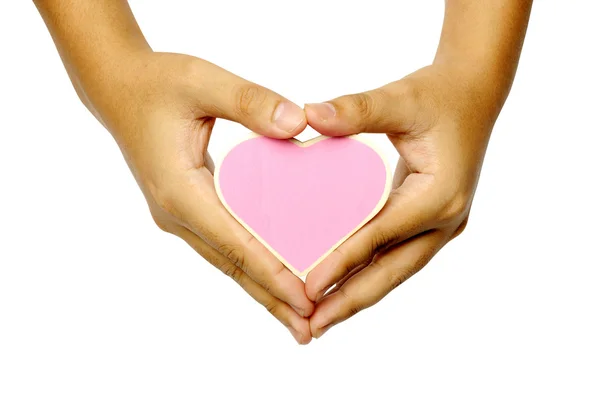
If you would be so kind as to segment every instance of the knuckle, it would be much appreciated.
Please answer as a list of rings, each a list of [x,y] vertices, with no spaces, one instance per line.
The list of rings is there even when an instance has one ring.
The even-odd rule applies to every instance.
[[[468,216],[467,216],[452,235],[451,239],[453,239],[461,235],[464,231],[465,230],[468,223]]]
[[[384,249],[394,243],[392,237],[389,232],[382,229],[377,229],[372,236],[370,252],[372,255]]]
[[[255,270],[254,274],[256,279],[267,292],[272,295],[276,295],[278,289],[276,289],[277,283],[279,279],[283,278],[288,271],[282,264],[281,268],[273,273],[260,270]]]
[[[236,87],[235,92],[235,113],[240,116],[245,117],[252,115],[263,107],[267,99],[267,94],[265,90],[258,86],[251,84],[244,84]]]
[[[392,291],[398,287],[405,282],[421,268],[426,256],[424,254],[423,259],[418,259],[416,263],[410,266],[407,266],[403,264],[394,264],[391,266],[385,267],[382,263],[378,261],[374,261],[371,265],[371,267],[376,267],[381,268],[386,278],[387,286],[387,290],[386,294]]]
[[[389,291],[392,291],[406,281],[409,277],[408,273],[400,271],[405,267],[398,267],[398,264],[396,264],[392,267],[386,267],[379,261],[374,261],[370,264],[372,268],[377,268],[383,272],[386,277],[387,285],[389,287]]]
[[[421,85],[418,80],[414,80],[409,77],[401,80],[402,83],[399,87],[399,95],[411,101],[416,103],[420,103],[428,98],[428,91],[423,89],[422,83]]]
[[[457,222],[457,220],[464,220],[469,212],[470,204],[470,197],[465,194],[457,194],[451,196],[451,197],[442,208],[440,219],[442,225],[444,225]]]
[[[407,280],[409,276],[407,273],[401,272],[395,270],[391,270],[388,274],[388,283],[390,287],[390,291],[395,289],[398,287]]]
[[[240,246],[233,244],[223,244],[219,246],[218,251],[224,255],[228,259],[240,270],[245,273],[248,271],[248,268],[244,251]]]
[[[271,299],[262,304],[268,312],[274,316],[277,317],[278,309],[278,303],[274,300]]]
[[[154,213],[152,213],[152,217],[155,224],[160,230],[167,233],[171,233],[171,228],[170,223],[164,220],[164,219],[161,215]]]
[[[165,215],[169,217],[174,217],[179,220],[181,220],[181,216],[177,209],[176,202],[176,197],[175,190],[168,186],[157,186],[153,184],[149,184],[151,199],[153,202],[151,206],[156,209],[157,213]]]
[[[237,283],[241,285],[242,277],[244,273],[240,268],[233,264],[229,263],[222,266],[221,269],[223,273],[232,279]]]
[[[351,256],[353,257],[348,256],[346,252],[339,247],[334,250],[333,256],[337,256],[340,260],[337,264],[339,263],[338,268],[342,278],[350,273],[354,269],[356,265],[354,264],[357,260],[356,256]]]
[[[344,297],[346,304],[347,312],[350,317],[355,315],[357,314],[364,309],[364,306],[359,303],[354,297],[347,293],[345,289],[342,287],[339,291],[342,296]]]
[[[370,119],[374,116],[375,108],[374,101],[372,96],[366,93],[360,93],[352,96],[352,106],[360,118],[365,119]]]
[[[171,215],[175,215],[176,211],[176,208],[173,200],[171,196],[165,195],[158,198],[157,201],[158,208],[165,213]]]
[[[344,262],[342,265],[342,270],[343,274],[342,277],[344,277],[348,275],[354,270],[355,266],[355,264],[348,262]]]
[[[269,283],[262,283],[261,285],[264,290],[268,293],[272,295],[274,295],[274,293],[272,285]],[[261,280],[258,278],[257,278],[257,279]]]
[[[176,78],[180,78],[182,82],[190,83],[188,81],[196,79],[206,73],[206,67],[210,65],[204,60],[199,58],[187,56],[176,56],[169,59],[176,61],[174,72],[175,71],[178,73],[173,73],[170,77]]]
[[[409,77],[401,80],[402,83],[399,87],[398,95],[402,103],[410,107],[415,115],[412,125],[409,130],[413,132],[421,132],[430,129],[436,124],[439,119],[439,112],[440,107],[439,100],[433,92],[437,91],[429,87],[424,87],[422,83],[417,79],[413,79]]]
[[[361,310],[362,309],[357,306],[353,306],[349,307],[348,311],[350,315],[350,316],[354,316],[358,314]]]

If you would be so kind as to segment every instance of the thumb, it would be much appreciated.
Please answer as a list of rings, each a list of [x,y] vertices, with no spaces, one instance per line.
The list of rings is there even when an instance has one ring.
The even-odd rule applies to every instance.
[[[400,81],[383,87],[361,93],[343,96],[323,103],[305,105],[305,112],[309,125],[322,134],[330,136],[342,136],[356,134],[363,132],[380,133],[399,133],[409,131],[414,124],[415,114],[413,97],[403,90],[403,85]]]
[[[305,129],[307,122],[303,109],[280,95],[264,87],[248,81],[212,64],[211,73],[211,79],[204,82],[202,89],[203,97],[199,105],[205,114],[209,116],[226,119],[240,123],[256,133],[270,137],[284,139],[293,137]]]

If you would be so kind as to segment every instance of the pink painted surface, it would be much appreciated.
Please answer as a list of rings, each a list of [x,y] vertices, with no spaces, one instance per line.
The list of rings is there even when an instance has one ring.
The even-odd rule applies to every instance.
[[[299,272],[303,272],[366,219],[379,203],[386,186],[386,168],[379,154],[366,144],[349,138],[333,138],[319,141],[307,147],[301,147],[289,141],[258,137],[243,142],[231,150],[222,163],[219,172],[219,181],[222,197],[231,210],[293,267]]]

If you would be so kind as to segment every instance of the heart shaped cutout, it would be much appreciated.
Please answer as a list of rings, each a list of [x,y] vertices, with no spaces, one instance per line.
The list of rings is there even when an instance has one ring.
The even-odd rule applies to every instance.
[[[220,200],[237,221],[241,224],[288,268],[297,276],[304,276],[334,250],[371,219],[380,211],[388,197],[391,187],[391,171],[378,151],[368,143],[357,136],[331,138],[323,136],[304,142],[294,139],[280,140],[254,135],[231,148],[215,171],[215,187]]]

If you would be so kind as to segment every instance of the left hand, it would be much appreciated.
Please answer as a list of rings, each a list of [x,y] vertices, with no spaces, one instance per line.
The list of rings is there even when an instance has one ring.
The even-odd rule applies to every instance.
[[[348,135],[363,132],[386,133],[400,155],[394,179],[394,188],[386,204],[380,213],[330,255],[307,276],[306,283],[307,298],[318,302],[310,321],[312,335],[318,338],[332,326],[345,320],[377,302],[419,270],[447,243],[462,232],[466,224],[490,134],[503,102],[497,98],[498,91],[489,76],[474,78],[478,74],[432,64],[398,81],[368,92],[341,97],[323,104],[309,104],[305,108],[309,124],[320,133],[331,136]],[[325,291],[335,284],[334,288],[324,297]]]

